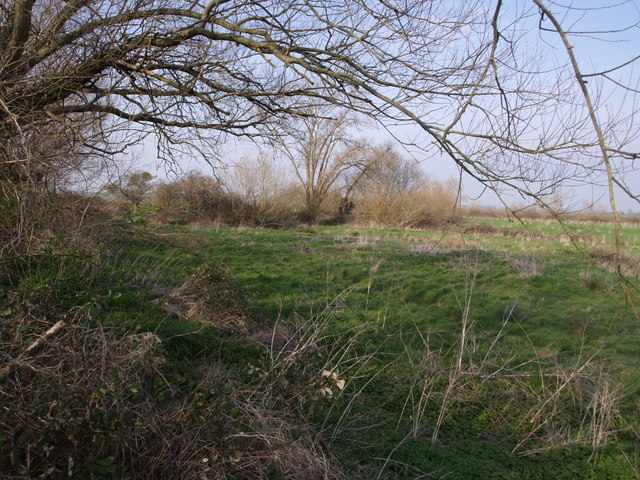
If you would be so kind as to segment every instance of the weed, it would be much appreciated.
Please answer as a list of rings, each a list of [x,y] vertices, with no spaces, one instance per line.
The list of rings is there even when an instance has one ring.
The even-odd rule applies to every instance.
[[[184,283],[167,294],[168,303],[164,304],[170,313],[179,315],[198,323],[207,324],[219,328],[239,332],[246,332],[250,321],[241,289],[227,266],[220,262],[204,264],[196,269]]]
[[[609,293],[613,291],[615,287],[613,281],[609,276],[602,272],[591,270],[580,272],[579,277],[581,284],[590,290],[599,293]]]
[[[523,279],[529,279],[539,277],[543,273],[545,268],[544,261],[539,256],[525,255],[514,257],[509,257],[509,261]]]

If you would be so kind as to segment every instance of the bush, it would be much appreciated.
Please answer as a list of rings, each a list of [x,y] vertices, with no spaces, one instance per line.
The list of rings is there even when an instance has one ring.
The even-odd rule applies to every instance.
[[[452,219],[456,214],[458,185],[453,181],[445,182],[429,181],[416,163],[402,157],[391,144],[384,144],[370,149],[366,170],[354,187],[353,197],[355,220],[381,227],[420,228],[437,225]]]
[[[170,219],[175,223],[220,223],[228,225],[238,225],[245,222],[248,217],[246,204],[239,196],[225,191],[220,183],[215,179],[193,171],[183,178],[171,183],[160,183],[156,188],[153,195],[153,202],[160,208],[160,220],[166,222]]]
[[[378,226],[384,226],[404,228],[422,228],[439,225],[453,221],[457,218],[456,208],[457,200],[457,185],[452,181],[444,183],[432,181],[407,191],[382,195],[369,194],[359,199],[356,203],[355,212],[356,220]]]

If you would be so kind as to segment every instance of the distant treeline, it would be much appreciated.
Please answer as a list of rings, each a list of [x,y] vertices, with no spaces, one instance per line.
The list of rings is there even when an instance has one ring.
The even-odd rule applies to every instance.
[[[258,167],[250,172],[235,171],[235,177],[225,181],[197,172],[191,172],[173,181],[153,181],[153,177],[145,172],[135,172],[120,179],[119,183],[109,185],[108,194],[94,200],[95,212],[103,216],[128,218],[137,221],[176,224],[214,224],[236,226],[288,227],[303,224],[331,224],[352,223],[383,227],[408,228],[420,228],[458,221],[461,216],[457,207],[457,185],[453,182],[428,181],[417,170],[403,181],[385,175],[377,177],[373,175],[347,188],[333,188],[320,202],[316,211],[311,214],[305,189],[294,181],[286,182],[263,165],[265,171],[260,172]]]

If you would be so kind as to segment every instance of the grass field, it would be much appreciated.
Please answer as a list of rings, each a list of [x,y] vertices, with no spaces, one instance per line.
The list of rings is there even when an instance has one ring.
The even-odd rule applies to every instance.
[[[617,277],[561,236],[561,228],[548,222],[530,222],[530,235],[513,236],[499,232],[523,227],[502,220],[468,220],[466,232],[387,231],[350,227],[313,227],[294,230],[241,229],[203,226],[162,228],[159,237],[171,240],[128,242],[110,254],[110,271],[82,294],[92,302],[92,315],[103,325],[137,332],[150,330],[160,335],[169,363],[165,374],[169,380],[188,363],[195,369],[217,362],[254,389],[268,381],[271,391],[279,390],[278,408],[305,419],[312,427],[314,441],[334,454],[350,478],[386,478],[619,479],[638,478],[640,391],[640,323]],[[249,321],[230,329],[202,314],[189,320],[166,306],[173,301],[170,292],[182,287],[183,298],[195,295],[183,286],[189,278],[206,278],[209,284],[198,283],[200,288],[223,289],[242,299],[240,308],[225,295],[213,298],[228,310],[247,309]],[[597,238],[599,248],[609,248],[610,224],[578,224],[575,232]],[[638,226],[624,231],[628,254],[637,251]],[[489,232],[472,226],[488,222],[495,229]],[[235,445],[239,456],[250,447]]]
[[[320,329],[318,347],[331,369],[347,380],[347,387],[328,405],[318,406],[313,418],[341,455],[342,462],[367,476],[380,471],[385,478],[411,478],[420,474],[458,478],[494,476],[501,478],[630,478],[632,467],[627,458],[639,444],[624,424],[635,421],[640,386],[639,323],[623,294],[614,275],[593,264],[572,245],[556,237],[562,230],[548,222],[534,222],[530,230],[547,238],[409,231],[379,231],[346,227],[311,228],[289,231],[195,227],[188,232],[197,240],[198,262],[220,260],[230,267],[241,285],[253,316],[304,329]],[[611,430],[607,447],[599,445],[599,462],[589,462],[594,440],[586,425],[597,417],[590,411],[602,385],[576,386],[572,381],[584,374],[584,383],[601,381],[616,395],[616,404],[608,414]],[[580,234],[605,235],[610,225],[593,225],[595,232],[580,223]],[[555,417],[545,425],[544,416]]]
[[[568,239],[573,236],[575,241],[578,246],[586,249],[596,247],[615,249],[614,223],[610,222],[596,222],[567,220],[561,223],[552,219],[526,220],[523,224],[517,221],[503,218],[475,218],[467,220],[470,222],[489,225],[498,229],[512,231],[523,231],[545,236],[551,239],[555,238],[556,240],[566,244]],[[621,223],[621,250],[633,254],[640,254],[640,223]]]

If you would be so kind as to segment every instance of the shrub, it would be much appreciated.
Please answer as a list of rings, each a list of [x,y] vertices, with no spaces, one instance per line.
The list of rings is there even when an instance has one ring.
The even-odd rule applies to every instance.
[[[159,207],[161,214],[161,220],[166,221],[170,218],[179,223],[219,223],[231,225],[237,225],[243,222],[247,217],[247,205],[236,195],[225,191],[219,181],[215,179],[196,172],[191,172],[183,178],[171,183],[160,183],[156,188],[153,195],[153,202]]]
[[[376,226],[385,226],[405,228],[421,228],[438,225],[456,220],[456,202],[457,198],[455,182],[451,181],[444,183],[432,181],[426,184],[415,187],[408,191],[384,195],[369,194],[362,197],[356,202],[355,214],[357,221],[370,223]]]
[[[355,206],[354,210],[356,221],[368,223],[378,226],[384,226],[406,228],[421,228],[436,225],[453,219],[456,213],[458,185],[453,181],[445,182],[429,181],[416,163],[403,158],[390,143],[370,149],[367,169],[354,187],[353,200]]]

